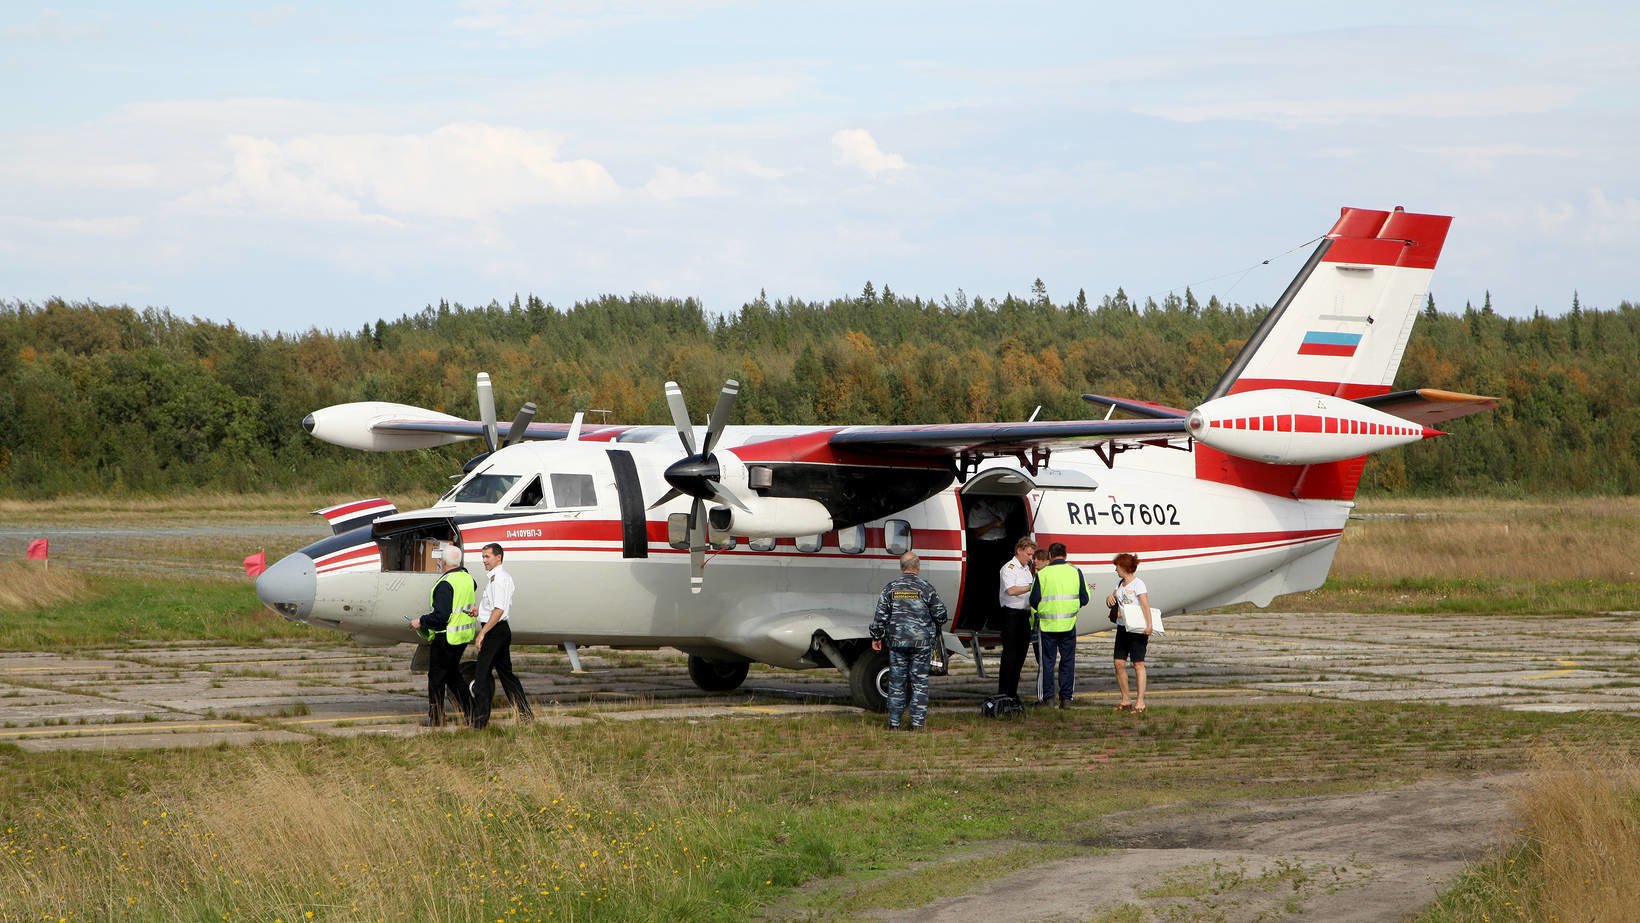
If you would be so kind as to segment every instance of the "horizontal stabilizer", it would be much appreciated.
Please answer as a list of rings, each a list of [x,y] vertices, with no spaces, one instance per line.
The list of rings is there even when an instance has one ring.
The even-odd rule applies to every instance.
[[[318,515],[326,519],[332,529],[332,534],[339,534],[367,525],[380,517],[393,515],[398,512],[394,504],[384,498],[372,498],[364,500],[353,501],[313,511],[313,515]]]
[[[1358,403],[1406,420],[1426,425],[1445,422],[1472,414],[1495,409],[1500,402],[1499,398],[1427,388],[1394,392],[1357,399]]]
[[[1182,419],[1188,415],[1187,411],[1153,402],[1110,397],[1102,395],[1085,393],[1081,396],[1083,400],[1093,404],[1108,406],[1143,417],[1155,419]]]

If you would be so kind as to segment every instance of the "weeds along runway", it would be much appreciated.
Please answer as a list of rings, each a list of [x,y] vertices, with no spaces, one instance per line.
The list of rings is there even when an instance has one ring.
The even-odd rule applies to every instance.
[[[1245,613],[1178,617],[1151,650],[1152,706],[1259,701],[1273,705],[1304,699],[1446,703],[1547,711],[1597,710],[1640,715],[1640,613],[1570,618],[1543,616],[1437,616]],[[374,649],[332,644],[232,647],[177,642],[60,653],[0,653],[0,741],[30,750],[172,747],[266,740],[298,740],[330,735],[423,733],[425,678],[408,672],[411,645]],[[744,688],[728,696],[704,694],[688,679],[683,656],[670,652],[583,650],[584,674],[571,674],[565,655],[554,649],[524,648],[514,656],[541,723],[720,717],[761,717],[850,710],[846,681],[833,670],[797,672],[755,666]],[[1106,707],[1115,701],[1108,633],[1084,638],[1078,650],[1079,700],[1085,707]],[[935,709],[965,712],[994,687],[994,679],[976,677],[971,659],[954,658],[951,675],[931,682]],[[987,653],[987,677],[995,676],[996,652]],[[498,703],[498,720],[511,721],[511,708]]]

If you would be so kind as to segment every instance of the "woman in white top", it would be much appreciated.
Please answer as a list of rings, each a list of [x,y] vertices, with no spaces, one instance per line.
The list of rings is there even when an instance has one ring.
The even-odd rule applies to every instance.
[[[1147,675],[1145,661],[1148,642],[1152,633],[1151,612],[1147,586],[1135,574],[1140,561],[1134,554],[1124,553],[1113,559],[1119,581],[1117,588],[1107,597],[1106,606],[1121,606],[1121,618],[1118,624],[1114,652],[1114,665],[1121,698],[1116,710],[1142,713],[1146,711]],[[1128,659],[1132,661],[1137,682],[1137,698],[1131,698],[1125,664]]]

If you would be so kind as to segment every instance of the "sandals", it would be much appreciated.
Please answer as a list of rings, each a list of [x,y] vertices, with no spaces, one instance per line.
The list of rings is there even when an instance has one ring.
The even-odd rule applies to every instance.
[[[1119,703],[1113,708],[1117,711],[1131,711],[1135,707],[1130,703]]]
[[[1141,704],[1133,706],[1132,710],[1135,714],[1144,714],[1147,710],[1147,706]]]

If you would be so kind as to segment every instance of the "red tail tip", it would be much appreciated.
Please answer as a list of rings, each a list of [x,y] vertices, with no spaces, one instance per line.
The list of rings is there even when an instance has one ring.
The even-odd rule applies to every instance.
[[[1422,438],[1426,439],[1448,435],[1448,433],[1427,427],[1423,427]]]

